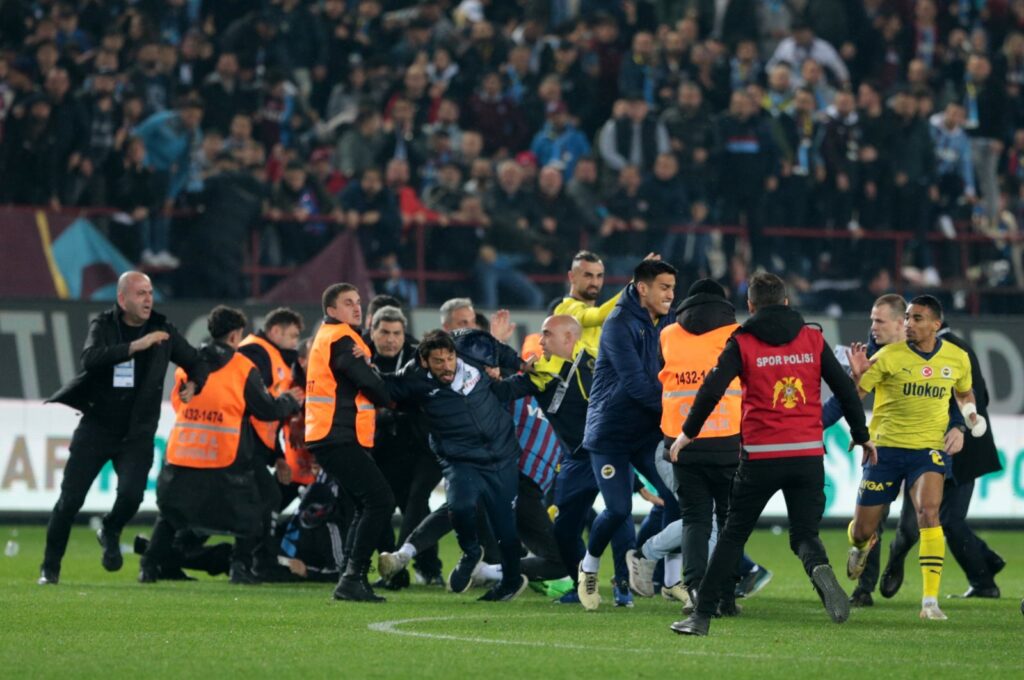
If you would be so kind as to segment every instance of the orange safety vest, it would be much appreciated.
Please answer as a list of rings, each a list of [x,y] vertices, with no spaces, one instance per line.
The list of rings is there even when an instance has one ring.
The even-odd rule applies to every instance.
[[[186,404],[179,397],[177,387],[187,379],[184,369],[178,368],[175,374],[175,386],[170,399],[177,415],[167,443],[166,456],[167,463],[190,468],[224,468],[230,466],[237,457],[246,405],[244,391],[248,375],[256,367],[247,357],[236,352],[226,365],[210,374],[201,392]]]
[[[251,334],[241,341],[240,346],[255,344],[263,348],[269,357],[271,364],[272,384],[267,385],[267,390],[275,399],[291,388],[292,384],[291,370],[285,362],[279,349],[269,341],[255,334]],[[253,415],[249,417],[254,431],[262,443],[270,450],[275,450],[280,426],[280,421],[258,421]]]
[[[707,375],[716,366],[718,358],[738,324],[730,324],[700,335],[691,334],[676,322],[663,330],[660,336],[660,343],[664,366],[658,376],[663,386],[661,430],[665,436],[675,438],[682,432],[682,427],[692,408],[697,392]],[[724,396],[701,430],[699,437],[721,437],[738,435],[740,431],[742,390],[738,376],[730,384]]]
[[[284,453],[285,459],[291,470],[293,483],[306,486],[311,484],[316,480],[311,468],[315,459],[304,446],[294,446],[293,431],[298,429],[299,441],[303,435],[304,423],[297,415],[294,419],[289,419],[284,425]]]
[[[317,332],[310,351],[307,372],[305,414],[305,440],[307,444],[322,440],[328,436],[334,424],[338,385],[330,366],[331,345],[345,337],[350,337],[368,358],[372,352],[358,333],[346,323],[323,323]],[[375,406],[360,390],[355,397],[355,430],[358,443],[365,448],[373,448],[375,429]]]

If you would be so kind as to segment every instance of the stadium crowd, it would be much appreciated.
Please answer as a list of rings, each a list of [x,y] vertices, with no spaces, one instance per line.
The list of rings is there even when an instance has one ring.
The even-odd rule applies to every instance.
[[[182,269],[184,279],[205,281],[199,296],[229,300],[246,296],[241,253],[254,230],[262,235],[261,264],[284,267],[305,262],[342,230],[354,231],[371,268],[385,273],[382,287],[410,304],[424,303],[402,272],[412,264],[413,225],[426,223],[430,268],[473,273],[474,298],[484,309],[505,305],[539,308],[558,291],[526,275],[562,273],[583,237],[606,258],[609,274],[627,279],[637,258],[655,249],[693,278],[709,275],[742,298],[747,273],[762,268],[783,273],[805,308],[848,307],[850,289],[885,290],[897,275],[916,287],[1024,286],[1018,223],[1024,210],[1024,3],[959,0],[578,0],[486,2],[481,0],[3,0],[0,14],[0,202],[57,206],[114,206],[117,214],[101,220],[114,244],[153,273]],[[779,225],[833,230],[845,239],[769,238],[763,230]],[[887,229],[913,233],[904,263],[893,262],[891,242],[858,238]],[[453,285],[436,283],[427,290],[432,303],[458,294]],[[714,225],[743,225],[747,240],[702,228]],[[944,239],[969,232],[987,237],[968,245]]]

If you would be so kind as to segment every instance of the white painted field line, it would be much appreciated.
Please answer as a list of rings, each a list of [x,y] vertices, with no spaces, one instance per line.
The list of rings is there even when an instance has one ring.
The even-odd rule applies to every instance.
[[[367,624],[369,630],[387,634],[433,640],[514,646],[518,646],[581,651],[620,652],[648,654],[654,650],[647,648],[617,648],[556,642],[498,639],[416,631],[400,628],[411,624],[487,618],[494,618],[490,616],[453,616],[408,618]],[[667,645],[657,649],[659,653],[668,652],[686,656],[702,656],[760,660],[788,660],[805,662],[807,658],[796,656],[702,650],[677,647],[670,649]],[[942,666],[958,668],[1008,668],[1001,664],[981,664],[930,660],[928,666]],[[857,664],[861,666],[872,663],[871,658],[843,658],[829,656],[828,662]],[[528,614],[502,617],[506,619],[518,619],[550,616],[547,614]],[[892,658],[883,663],[889,669],[893,667]],[[666,641],[678,636],[665,636]]]

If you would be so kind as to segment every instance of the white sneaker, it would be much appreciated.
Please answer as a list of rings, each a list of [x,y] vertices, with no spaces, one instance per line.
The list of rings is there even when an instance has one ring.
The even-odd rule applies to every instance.
[[[586,610],[593,611],[597,609],[601,602],[601,597],[599,592],[598,575],[599,574],[584,572],[581,561],[578,571],[578,581],[577,592],[581,603]]]
[[[849,580],[858,580],[865,568],[868,557],[873,547],[878,541],[876,532],[862,549],[855,546],[851,546],[848,554],[847,573]]]
[[[378,573],[382,579],[387,580],[406,568],[406,567],[412,559],[404,553],[398,552],[391,553],[387,552],[379,553],[378,560]]]
[[[948,618],[939,607],[937,602],[933,601],[929,602],[923,602],[921,610],[919,615],[922,620],[948,620]]]
[[[159,260],[159,265],[169,269],[177,269],[180,265],[180,260],[168,251],[164,250],[157,254],[155,258]]]
[[[942,233],[946,238],[951,240],[956,238],[956,232],[954,224],[951,218],[947,215],[943,214],[938,218],[938,225]]]
[[[927,267],[923,273],[923,282],[925,286],[933,287],[937,287],[941,285],[941,280],[937,270],[933,267]]]
[[[663,586],[661,590],[662,597],[666,600],[673,601],[681,602],[685,608],[690,605],[690,600],[688,592],[683,583],[681,581],[671,587]]]
[[[626,561],[629,572],[629,587],[638,597],[654,597],[653,575],[658,561],[645,559],[635,550],[629,550],[626,554]]]
[[[154,252],[148,249],[142,251],[140,258],[142,263],[142,264],[150,266],[160,266],[160,259]]]

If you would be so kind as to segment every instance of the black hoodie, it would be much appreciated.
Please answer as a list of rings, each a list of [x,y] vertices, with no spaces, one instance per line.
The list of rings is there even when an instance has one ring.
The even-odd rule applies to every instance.
[[[677,323],[691,335],[702,335],[722,327],[736,323],[735,307],[723,297],[707,293],[699,293],[685,298],[677,309]],[[679,460],[679,464],[692,465],[736,465],[740,459],[741,435],[698,438],[686,448]],[[666,438],[666,447],[670,446],[674,438]]]
[[[704,423],[724,394],[730,382],[737,376],[744,380],[742,359],[739,346],[734,337],[727,342],[714,370],[710,373],[698,392],[692,409],[683,426],[683,431],[691,440],[697,437]],[[835,357],[827,342],[823,342],[821,357],[821,376],[837,398],[850,428],[853,441],[859,445],[870,439],[862,406],[855,385]],[[775,346],[785,345],[793,341],[805,326],[802,316],[796,310],[784,305],[772,305],[760,309],[739,328],[736,333],[750,333],[762,341]]]

